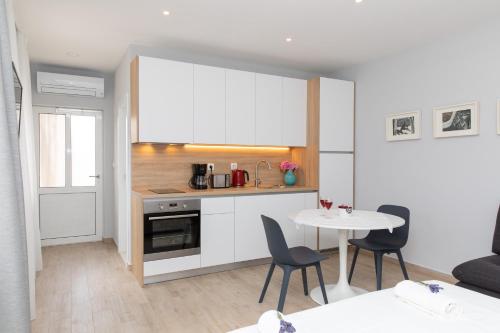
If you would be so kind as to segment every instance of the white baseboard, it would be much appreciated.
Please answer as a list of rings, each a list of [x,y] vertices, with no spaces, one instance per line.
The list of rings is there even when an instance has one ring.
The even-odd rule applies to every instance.
[[[94,242],[101,241],[104,239],[101,237],[96,236],[98,235],[89,235],[91,236],[86,236],[66,237],[62,238],[44,239],[41,240],[41,247],[57,245],[69,244],[87,242]]]

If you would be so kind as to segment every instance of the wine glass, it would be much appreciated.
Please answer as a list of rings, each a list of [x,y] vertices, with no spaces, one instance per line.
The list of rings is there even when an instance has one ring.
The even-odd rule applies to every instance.
[[[326,199],[325,202],[325,206],[327,210],[330,210],[333,204],[333,203],[330,199]]]
[[[323,209],[325,208],[325,199],[322,197],[320,197],[320,204]]]

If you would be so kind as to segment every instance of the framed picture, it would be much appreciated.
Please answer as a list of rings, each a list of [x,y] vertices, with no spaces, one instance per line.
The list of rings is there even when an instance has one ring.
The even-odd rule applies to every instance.
[[[500,136],[500,100],[498,100],[497,103],[497,134],[499,134]]]
[[[420,138],[420,121],[421,117],[420,115],[420,111],[411,112],[396,114],[391,114],[386,117],[386,141],[392,141],[411,140]]]
[[[460,105],[456,105],[444,107],[434,108],[434,118],[433,122],[434,132],[434,137],[440,138],[441,137],[451,137],[462,136],[479,135],[479,113],[478,102],[471,102],[471,103]]]

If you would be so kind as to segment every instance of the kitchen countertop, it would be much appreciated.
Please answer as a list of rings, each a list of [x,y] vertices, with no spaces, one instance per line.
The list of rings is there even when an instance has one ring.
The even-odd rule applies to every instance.
[[[316,192],[318,191],[317,187],[300,186],[280,187],[273,187],[269,188],[263,187],[256,188],[253,186],[246,186],[244,187],[236,187],[217,189],[196,190],[190,188],[172,187],[185,192],[183,193],[157,194],[146,189],[142,188],[135,188],[131,190],[143,198],[141,199],[170,198],[201,197],[224,196],[238,196],[262,194],[296,193],[305,192]],[[164,188],[167,186],[160,186],[158,188]]]

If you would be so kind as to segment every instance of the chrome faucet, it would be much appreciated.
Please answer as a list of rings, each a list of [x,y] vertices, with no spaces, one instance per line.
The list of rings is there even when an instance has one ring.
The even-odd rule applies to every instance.
[[[268,167],[269,170],[273,169],[272,168],[270,163],[266,160],[261,160],[256,163],[255,174],[255,187],[258,188],[258,187],[261,182],[261,181],[259,178],[258,172],[260,164],[262,163],[266,163]]]

